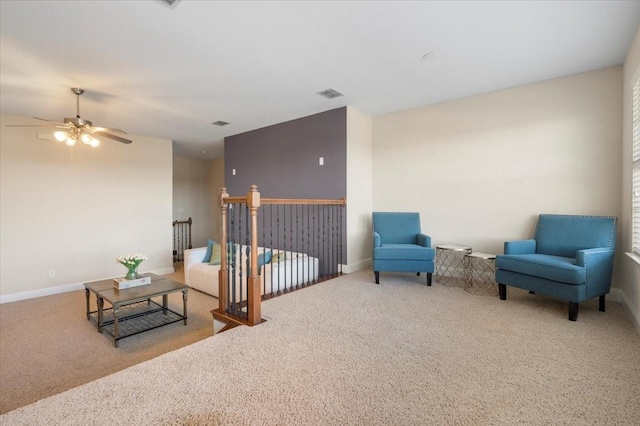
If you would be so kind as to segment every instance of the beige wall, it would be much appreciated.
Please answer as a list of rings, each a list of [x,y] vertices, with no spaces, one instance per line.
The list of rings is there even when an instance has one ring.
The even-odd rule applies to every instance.
[[[502,253],[504,241],[531,237],[538,213],[621,215],[621,185],[620,166],[622,139],[622,67],[615,67],[391,114],[375,117],[373,123],[374,211],[420,211],[423,231],[432,236],[433,244],[454,243],[469,245],[476,251]]]
[[[372,250],[372,238],[371,215],[373,203],[373,155],[373,122],[371,117],[348,106],[347,111],[347,266],[343,272],[352,272],[363,268],[371,264]]]
[[[192,247],[199,247],[206,246],[208,239],[213,238],[212,216],[214,212],[214,199],[209,176],[210,175],[211,161],[201,160],[173,157],[173,220],[183,221],[192,218]]]
[[[631,179],[632,173],[631,169],[632,155],[632,84],[640,75],[640,29],[632,44],[624,65],[623,80],[623,92],[624,96],[623,111],[623,140],[622,163],[622,215],[621,226],[622,230],[621,249],[630,253],[632,249],[631,234],[631,214],[632,192]],[[621,288],[627,300],[626,301],[636,321],[636,325],[640,325],[640,266],[627,257],[620,259],[621,278]]]
[[[172,272],[172,233],[170,224],[172,204],[172,141],[132,135],[133,144],[127,145],[105,140],[97,150],[81,144],[71,148],[55,141],[38,139],[37,132],[48,133],[52,130],[23,127],[5,127],[5,124],[36,124],[34,119],[2,114],[0,118],[0,295],[4,302],[21,298],[58,292],[87,281],[124,275],[126,269],[114,261],[117,256],[140,252],[150,257],[140,267],[140,271]],[[49,277],[49,271],[55,271],[55,277]]]

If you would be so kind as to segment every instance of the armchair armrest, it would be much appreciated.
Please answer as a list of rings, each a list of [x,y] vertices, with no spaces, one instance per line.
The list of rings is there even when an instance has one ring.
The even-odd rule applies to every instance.
[[[600,248],[586,249],[576,251],[576,265],[585,267],[586,273],[586,281],[588,295],[599,295],[608,293],[610,289],[614,255],[614,251],[605,247]]]
[[[418,245],[420,245],[424,247],[431,247],[431,237],[427,235],[423,234],[418,234],[417,237],[417,241]]]
[[[536,251],[536,241],[532,239],[528,240],[510,241],[504,242],[504,254],[511,254],[509,255],[518,254],[534,254]]]
[[[611,249],[604,247],[600,248],[596,248],[579,250],[576,253],[576,265],[585,267],[589,268],[591,266],[604,259],[613,258],[614,253]]]
[[[376,232],[374,230],[373,235],[373,247],[380,247],[381,245],[380,235]]]

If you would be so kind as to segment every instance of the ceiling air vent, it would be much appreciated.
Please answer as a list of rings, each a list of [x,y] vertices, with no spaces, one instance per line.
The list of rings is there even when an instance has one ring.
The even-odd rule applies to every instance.
[[[228,122],[222,121],[219,120],[219,121],[212,122],[211,124],[218,126],[224,126],[229,124]]]
[[[344,94],[332,88],[331,88],[318,92],[318,94],[325,97],[329,99],[332,99],[337,97],[344,96]]]
[[[162,2],[170,6],[174,6],[179,0],[159,0]]]

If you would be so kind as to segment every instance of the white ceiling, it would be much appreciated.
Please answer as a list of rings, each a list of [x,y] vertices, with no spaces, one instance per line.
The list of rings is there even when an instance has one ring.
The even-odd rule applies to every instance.
[[[175,155],[197,158],[222,158],[224,137],[347,105],[372,116],[622,64],[640,23],[640,1],[465,1],[241,2],[181,0],[171,8],[159,0],[115,1],[0,1],[0,112],[56,120],[75,115],[75,97],[68,88],[80,87],[86,90],[81,100],[81,116],[97,125],[124,129],[130,133],[173,139]],[[342,91],[346,96],[329,100],[315,93],[330,87]],[[224,128],[211,125],[216,119],[232,123]],[[422,59],[426,52],[436,52],[429,60]]]

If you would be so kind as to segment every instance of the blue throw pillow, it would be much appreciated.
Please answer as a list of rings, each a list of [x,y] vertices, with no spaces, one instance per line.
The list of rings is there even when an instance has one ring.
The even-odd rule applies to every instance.
[[[272,250],[268,251],[270,252],[263,253],[258,255],[258,274],[261,275],[261,270],[264,265],[270,263],[273,255]],[[246,262],[247,266],[247,270],[249,271],[249,275],[251,275],[250,264],[250,259],[249,255],[250,251],[250,248],[247,248],[247,258]]]
[[[214,240],[209,239],[208,241],[207,248],[205,255],[202,261],[203,263],[207,263],[210,262],[212,254],[213,246],[214,244],[218,244],[213,241]]]
[[[258,257],[258,261],[259,275],[261,272],[262,266],[271,262],[273,254],[271,250],[270,251],[259,255]]]

